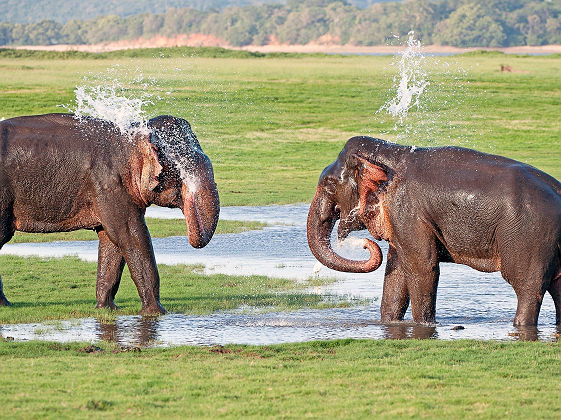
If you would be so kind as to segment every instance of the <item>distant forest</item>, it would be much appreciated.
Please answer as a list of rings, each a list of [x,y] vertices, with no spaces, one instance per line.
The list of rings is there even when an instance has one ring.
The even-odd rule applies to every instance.
[[[363,9],[346,1],[336,0],[288,0],[283,4],[264,3],[212,9],[195,8],[195,3],[208,4],[213,2],[190,1],[192,7],[166,8],[166,5],[183,4],[188,0],[159,0],[150,3],[159,4],[164,13],[144,13],[123,17],[114,14],[86,20],[73,19],[63,23],[52,20],[42,20],[31,23],[0,22],[0,45],[89,44],[127,39],[148,38],[159,35],[172,37],[181,34],[202,34],[216,36],[233,46],[262,45],[273,42],[293,44],[306,44],[312,42],[326,42],[367,46],[384,44],[395,35],[402,36],[413,30],[424,44],[437,44],[464,47],[493,47],[521,45],[561,44],[561,0],[412,0],[401,2],[380,2]],[[140,5],[149,2],[136,0],[133,3]],[[92,1],[82,7],[86,8],[98,2]],[[216,5],[234,2],[215,1]],[[121,0],[118,4],[125,5],[129,0]],[[237,0],[239,5],[250,1]],[[103,4],[118,3],[112,0]],[[48,0],[33,3],[49,3]],[[354,3],[372,3],[366,1]]]
[[[213,10],[218,11],[231,6],[242,6],[262,4],[286,4],[287,0],[90,0],[86,1],[82,0],[0,0],[0,22],[23,23],[31,23],[43,20],[53,20],[60,23],[65,23],[74,19],[86,20],[102,16],[114,15],[124,17],[146,13],[162,13],[171,8],[192,8],[198,10]],[[393,0],[349,0],[348,3],[360,8],[368,7],[375,3]]]

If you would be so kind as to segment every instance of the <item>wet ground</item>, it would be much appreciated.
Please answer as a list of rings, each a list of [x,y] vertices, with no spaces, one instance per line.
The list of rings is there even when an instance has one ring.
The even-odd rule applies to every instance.
[[[291,312],[256,313],[250,307],[233,312],[221,312],[206,316],[192,316],[170,314],[154,319],[137,316],[119,316],[114,324],[102,324],[94,318],[35,324],[1,325],[0,335],[18,340],[33,339],[64,341],[82,341],[113,340],[122,345],[155,345],[162,346],[186,344],[211,345],[235,343],[244,344],[264,344],[342,338],[414,338],[515,340],[522,339],[557,340],[554,305],[548,294],[544,300],[538,327],[521,330],[512,327],[516,306],[516,297],[512,289],[498,274],[481,273],[461,265],[442,264],[437,303],[437,325],[429,327],[412,324],[409,310],[405,322],[388,325],[379,323],[379,303],[381,298],[384,266],[374,273],[364,274],[339,273],[317,265],[307,246],[305,225],[307,205],[256,207],[226,207],[221,210],[221,218],[232,220],[256,220],[272,224],[263,230],[227,235],[216,235],[207,247],[198,250],[190,247],[186,237],[159,238],[153,239],[157,262],[168,264],[204,264],[207,272],[240,275],[257,274],[301,280],[313,276],[337,278],[335,283],[314,289],[313,293],[371,300],[367,306],[318,310],[303,309]],[[76,255],[88,261],[97,261],[97,241],[87,242],[59,242],[40,244],[7,244],[0,252],[4,254],[50,256]],[[183,218],[179,210],[149,208],[147,217]],[[349,243],[338,252],[357,258],[366,258],[365,252]],[[384,255],[388,252],[385,244],[381,244]]]

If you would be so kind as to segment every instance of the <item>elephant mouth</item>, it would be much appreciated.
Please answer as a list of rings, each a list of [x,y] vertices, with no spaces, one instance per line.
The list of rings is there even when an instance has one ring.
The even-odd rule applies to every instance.
[[[343,241],[348,237],[351,232],[365,230],[366,227],[358,215],[358,209],[354,209],[345,217],[341,217],[340,213],[335,217],[339,219],[339,223],[337,229],[337,237],[338,241]]]
[[[367,260],[351,260],[338,255],[332,248],[330,239],[332,231],[337,220],[340,219],[341,213],[339,208],[335,204],[331,198],[319,187],[311,204],[308,215],[307,228],[308,243],[312,253],[321,263],[329,268],[339,271],[361,273],[373,271],[377,269],[382,263],[382,255],[379,246],[374,242],[365,238],[363,247],[369,250],[371,257]],[[348,234],[359,226],[363,226],[362,222],[358,223],[355,219],[349,219],[347,216],[340,224],[338,231],[339,238],[348,236]]]

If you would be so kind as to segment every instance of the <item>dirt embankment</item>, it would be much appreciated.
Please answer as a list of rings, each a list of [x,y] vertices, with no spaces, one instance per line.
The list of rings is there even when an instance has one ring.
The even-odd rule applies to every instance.
[[[103,52],[126,49],[185,46],[197,47],[204,46],[215,46],[233,49],[262,52],[264,53],[275,52],[314,53],[371,54],[393,54],[404,49],[404,46],[389,46],[385,45],[371,46],[339,45],[337,39],[330,37],[323,36],[316,42],[303,45],[292,45],[279,43],[275,39],[271,39],[267,45],[253,45],[241,47],[232,47],[225,41],[213,35],[197,34],[182,34],[174,37],[157,36],[149,39],[140,38],[133,40],[126,40],[88,45],[58,45],[26,46],[14,47],[20,49],[63,51]],[[542,54],[561,53],[561,45],[529,46],[523,46],[500,48],[461,48],[449,46],[433,45],[423,46],[424,51],[428,53],[461,53],[480,49],[501,51],[507,53],[532,54]]]

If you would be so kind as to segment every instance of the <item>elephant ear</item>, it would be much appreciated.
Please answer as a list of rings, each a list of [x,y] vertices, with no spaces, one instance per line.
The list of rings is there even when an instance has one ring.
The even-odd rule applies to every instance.
[[[358,183],[360,206],[361,212],[363,212],[367,202],[368,195],[373,192],[377,192],[379,189],[381,184],[389,179],[385,170],[381,167],[357,155],[353,156],[358,160],[359,164],[358,178],[357,183]]]
[[[142,161],[141,164],[142,169],[141,170],[140,183],[141,191],[151,191],[157,187],[159,183],[158,178],[163,168],[158,159],[157,147],[153,144],[146,140],[143,139],[138,142],[138,146],[141,156]]]

